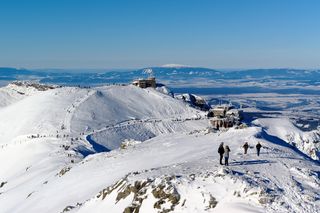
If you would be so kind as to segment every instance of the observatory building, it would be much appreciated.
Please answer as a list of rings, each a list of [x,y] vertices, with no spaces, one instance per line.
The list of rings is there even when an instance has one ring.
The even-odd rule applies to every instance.
[[[155,77],[150,77],[146,79],[142,79],[134,80],[132,83],[132,84],[141,88],[145,88],[150,87],[156,88],[156,82]]]
[[[134,80],[132,83],[132,84],[141,88],[145,88],[149,87],[156,88],[156,81],[155,79],[153,70],[151,68],[147,68],[143,70],[143,74],[144,73],[148,75],[148,78],[146,79],[142,79]]]

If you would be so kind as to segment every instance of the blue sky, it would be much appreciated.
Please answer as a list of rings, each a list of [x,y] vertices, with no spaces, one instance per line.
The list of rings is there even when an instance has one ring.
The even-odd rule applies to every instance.
[[[320,0],[148,0],[19,0],[0,0],[0,67],[6,66],[32,68],[134,68],[173,63],[216,68],[266,68],[281,67],[304,68],[320,68]]]

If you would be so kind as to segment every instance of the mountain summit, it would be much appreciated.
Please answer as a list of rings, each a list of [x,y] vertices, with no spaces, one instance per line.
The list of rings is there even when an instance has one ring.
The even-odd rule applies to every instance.
[[[186,67],[191,67],[191,66],[179,64],[164,64],[166,65],[162,65],[161,67],[166,68],[185,68],[183,67],[188,68]]]

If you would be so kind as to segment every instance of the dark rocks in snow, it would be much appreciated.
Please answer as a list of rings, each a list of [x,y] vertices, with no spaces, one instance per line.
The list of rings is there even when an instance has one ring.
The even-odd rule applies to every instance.
[[[1,182],[0,187],[1,189],[6,183],[7,185],[7,181],[3,181],[5,182]]]
[[[32,87],[38,90],[39,91],[44,91],[57,88],[58,86],[53,85],[41,84],[36,82],[22,81],[15,81],[11,83],[18,86]]]
[[[172,182],[175,180],[175,176],[165,176],[161,178],[160,182],[156,181],[156,179],[151,179],[137,180],[130,184],[127,177],[120,180],[113,185],[99,192],[99,193],[96,197],[104,200],[109,195],[116,190],[116,196],[115,203],[118,203],[120,200],[127,199],[129,195],[133,194],[133,198],[130,204],[125,208],[123,212],[134,213],[138,213],[141,206],[144,200],[148,198],[148,191],[158,200],[154,203],[154,208],[159,210],[159,212],[170,212],[174,210],[175,206],[179,204],[180,200],[180,195]]]
[[[32,192],[28,194],[27,198],[28,198],[35,192]]]
[[[63,210],[62,212],[66,212],[70,211],[76,207],[73,206],[66,206]]]
[[[70,205],[65,207],[61,213],[68,212],[78,207],[82,206],[82,203],[78,203],[74,206]]]
[[[56,175],[59,175],[59,177],[63,176],[65,174],[69,171],[70,171],[71,167],[64,167],[66,168],[61,169],[59,173]]]
[[[218,203],[214,197],[210,194],[210,198],[209,203],[207,210],[213,208],[215,208]]]

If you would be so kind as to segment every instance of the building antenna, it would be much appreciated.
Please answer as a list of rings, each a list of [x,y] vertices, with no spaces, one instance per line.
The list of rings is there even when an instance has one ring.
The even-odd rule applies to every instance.
[[[147,68],[143,70],[143,73],[148,75],[148,78],[150,78],[154,77],[154,72],[151,68]]]

